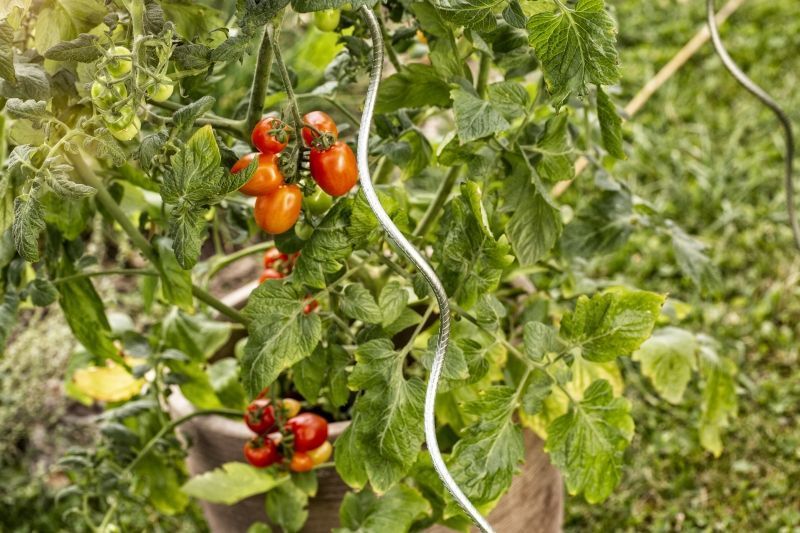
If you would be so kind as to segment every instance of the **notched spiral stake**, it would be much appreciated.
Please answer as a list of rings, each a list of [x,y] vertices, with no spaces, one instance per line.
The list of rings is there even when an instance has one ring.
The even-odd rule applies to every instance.
[[[794,150],[794,138],[792,126],[790,119],[780,106],[770,97],[768,93],[753,81],[741,70],[728,53],[720,37],[715,17],[715,0],[707,0],[707,22],[713,46],[715,51],[728,71],[741,85],[774,113],[781,124],[784,131],[786,145],[785,164],[785,184],[787,212],[796,247],[800,250],[800,226],[797,219],[794,200],[793,168]]]
[[[422,274],[435,296],[439,307],[440,317],[440,327],[438,340],[426,392],[424,410],[424,427],[427,446],[435,469],[447,489],[461,507],[484,533],[493,533],[493,529],[460,489],[446,467],[440,452],[435,430],[435,401],[437,388],[449,339],[450,321],[450,312],[447,294],[436,274],[418,250],[412,245],[395,225],[382,206],[373,186],[368,165],[368,147],[370,128],[382,72],[384,43],[378,22],[372,10],[365,6],[361,6],[360,11],[369,28],[372,44],[372,54],[370,79],[359,131],[357,147],[357,159],[360,184],[370,207],[381,225],[391,239],[395,243]]]

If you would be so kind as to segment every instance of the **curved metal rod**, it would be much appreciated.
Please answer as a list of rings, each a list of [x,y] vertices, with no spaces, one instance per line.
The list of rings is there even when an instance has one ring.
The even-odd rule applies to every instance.
[[[723,64],[730,73],[740,84],[773,112],[780,122],[784,131],[786,144],[785,165],[785,185],[787,211],[796,247],[800,250],[800,225],[797,219],[794,198],[793,169],[794,149],[794,138],[792,126],[790,119],[780,106],[759,86],[754,82],[741,70],[728,53],[720,37],[715,17],[715,0],[707,0],[707,21],[714,49],[720,58]]]
[[[435,418],[435,403],[437,388],[449,339],[450,323],[450,313],[448,297],[437,275],[421,254],[406,238],[393,222],[382,206],[373,186],[368,165],[368,147],[370,131],[384,59],[383,54],[384,44],[379,24],[372,10],[363,5],[360,10],[370,32],[372,43],[372,56],[370,78],[358,136],[357,155],[359,178],[361,186],[369,205],[375,214],[380,224],[394,243],[420,271],[430,287],[438,303],[440,315],[440,326],[439,335],[426,392],[424,410],[424,427],[427,446],[435,469],[447,489],[459,505],[472,519],[482,532],[492,533],[493,529],[460,489],[448,470],[441,455],[436,435]]]

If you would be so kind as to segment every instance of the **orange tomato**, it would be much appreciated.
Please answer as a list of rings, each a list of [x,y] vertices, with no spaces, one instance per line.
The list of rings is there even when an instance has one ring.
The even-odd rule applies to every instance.
[[[358,175],[356,159],[352,149],[344,142],[338,140],[330,149],[322,151],[312,149],[310,153],[310,169],[312,177],[323,190],[332,196],[341,196],[349,192],[358,180]]]
[[[284,183],[284,177],[279,167],[276,154],[262,154],[252,153],[244,156],[238,160],[231,170],[232,173],[236,173],[246,168],[257,154],[259,158],[258,167],[251,178],[239,190],[241,192],[250,196],[258,196],[268,194],[279,188]]]
[[[302,193],[298,185],[290,184],[278,187],[274,192],[257,197],[254,214],[257,224],[266,232],[272,234],[281,234],[292,228],[299,217],[302,205]]]

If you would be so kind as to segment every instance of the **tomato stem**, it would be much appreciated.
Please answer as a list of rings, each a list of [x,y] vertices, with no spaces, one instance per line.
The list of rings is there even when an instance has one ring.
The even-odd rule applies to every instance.
[[[273,46],[270,31],[273,23],[269,23],[263,31],[261,43],[258,54],[255,72],[253,77],[246,117],[243,127],[245,136],[254,128],[256,124],[261,118],[265,98],[267,92],[268,82],[271,72],[273,57]]]
[[[486,94],[488,80],[491,64],[491,59],[489,55],[481,51],[478,73],[478,76],[476,82],[476,91],[481,98],[484,98]]]
[[[275,30],[270,24],[266,30],[272,41],[273,52],[275,60],[277,66],[289,101],[296,130],[297,131],[301,130],[303,126],[303,122],[287,68],[283,59],[279,44],[279,32]]]
[[[429,206],[413,233],[414,237],[422,237],[427,233],[448,198],[453,187],[457,181],[462,167],[458,165],[451,168],[441,183],[439,188],[433,201]]]

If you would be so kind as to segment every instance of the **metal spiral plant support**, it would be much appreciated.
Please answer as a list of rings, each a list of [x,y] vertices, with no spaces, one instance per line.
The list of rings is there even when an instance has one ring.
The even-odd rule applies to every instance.
[[[493,529],[458,486],[446,466],[440,452],[436,435],[435,420],[435,402],[437,389],[449,340],[450,324],[450,313],[448,297],[441,283],[433,269],[418,250],[413,246],[393,222],[382,206],[372,183],[368,163],[368,146],[371,126],[384,59],[383,52],[384,44],[380,27],[375,15],[370,8],[363,6],[359,9],[370,31],[372,46],[372,55],[370,77],[358,136],[357,151],[358,170],[360,183],[369,205],[379,222],[390,238],[422,274],[433,292],[439,307],[440,329],[436,348],[426,392],[424,410],[424,426],[426,442],[435,469],[447,489],[460,506],[483,532],[492,533]]]
[[[787,211],[796,247],[800,250],[800,226],[797,219],[794,198],[793,169],[794,149],[794,138],[792,125],[790,119],[780,106],[771,98],[769,94],[748,77],[738,66],[728,53],[720,37],[715,18],[715,0],[707,0],[707,21],[714,49],[725,67],[737,81],[775,114],[782,126],[784,132],[786,145],[785,164],[785,184]]]

